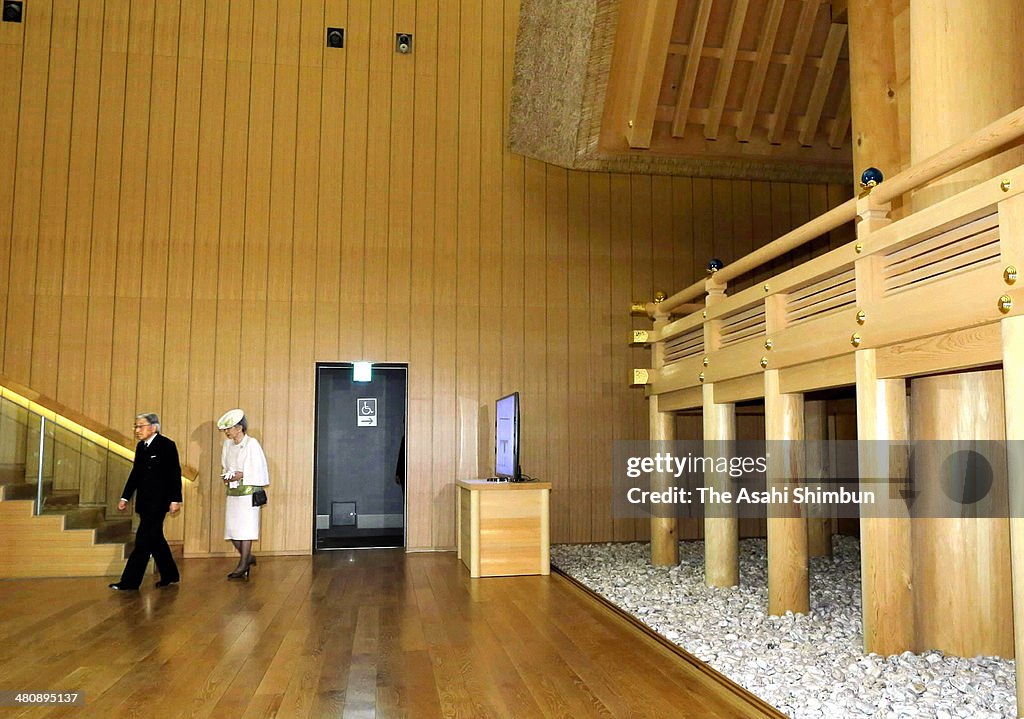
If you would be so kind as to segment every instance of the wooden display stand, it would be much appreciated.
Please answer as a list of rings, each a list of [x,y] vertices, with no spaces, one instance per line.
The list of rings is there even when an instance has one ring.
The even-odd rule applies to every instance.
[[[523,575],[548,575],[550,571],[549,550],[549,498],[551,483],[544,482],[507,483],[477,479],[457,481],[458,490],[457,525],[458,556],[468,568],[472,577]]]

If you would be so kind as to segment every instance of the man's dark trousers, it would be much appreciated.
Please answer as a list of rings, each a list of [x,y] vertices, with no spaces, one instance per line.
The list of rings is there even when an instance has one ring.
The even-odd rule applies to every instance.
[[[180,580],[179,572],[163,533],[163,523],[167,512],[155,513],[148,512],[140,515],[140,522],[135,538],[135,545],[124,568],[120,581],[123,586],[135,588],[141,586],[150,555],[154,558],[162,582],[176,582]]]

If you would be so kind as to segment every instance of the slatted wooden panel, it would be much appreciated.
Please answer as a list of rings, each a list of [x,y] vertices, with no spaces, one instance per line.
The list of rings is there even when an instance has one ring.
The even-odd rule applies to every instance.
[[[818,187],[569,172],[505,152],[503,142],[518,12],[515,1],[401,0],[377,3],[319,0],[215,3],[202,0],[34,0],[25,23],[0,29],[0,352],[3,372],[125,432],[136,411],[155,410],[201,478],[186,491],[187,510],[182,534],[189,554],[225,553],[216,416],[233,405],[245,407],[269,458],[273,484],[259,551],[309,552],[312,532],[312,443],[315,362],[363,359],[409,363],[408,544],[416,549],[454,546],[454,479],[491,471],[493,401],[510,390],[522,393],[524,471],[552,482],[552,542],[644,538],[646,523],[611,517],[610,466],[612,441],[647,436],[647,404],[626,382],[629,368],[649,364],[649,351],[627,347],[630,329],[646,324],[627,315],[628,304],[690,284],[714,255],[728,262],[807,218],[793,198],[827,195]],[[324,48],[324,27],[346,27],[344,50]],[[414,32],[413,54],[394,54],[394,32]],[[50,32],[51,20],[78,25],[72,35]],[[830,207],[845,198],[841,190],[827,192]]]

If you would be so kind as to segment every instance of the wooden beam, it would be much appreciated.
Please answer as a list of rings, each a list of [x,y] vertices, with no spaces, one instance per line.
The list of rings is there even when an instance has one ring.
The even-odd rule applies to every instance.
[[[819,0],[802,0],[802,8],[795,32],[791,53],[795,61],[787,67],[781,84],[768,134],[769,141],[775,144],[781,143],[788,121],[793,100],[803,67],[804,61],[820,5]]]
[[[669,45],[677,7],[677,0],[647,0],[636,5],[635,12],[642,13],[637,34],[638,48],[636,56],[638,65],[633,71],[627,113],[626,139],[631,148],[645,149],[650,147],[658,100],[664,75]]]
[[[833,23],[846,23],[848,14],[848,0],[830,0],[831,16]]]
[[[743,108],[737,131],[737,139],[741,142],[749,141],[754,120],[756,116],[768,69],[784,5],[784,0],[771,0],[771,4],[766,12],[757,51],[757,58],[751,73]]]
[[[720,60],[725,54],[724,48],[704,46],[698,50],[702,59],[713,59]],[[759,58],[757,50],[748,50],[738,49],[735,55],[735,59],[740,62],[756,63]],[[779,52],[772,52],[769,57],[769,63],[786,66],[793,62],[792,54]],[[669,46],[669,55],[688,55],[690,51],[690,44],[673,42]],[[821,66],[821,57],[807,57],[804,61],[804,66],[816,69]]]
[[[704,138],[712,140],[717,139],[720,124],[728,92],[731,82],[738,49],[747,14],[748,0],[735,0],[731,13],[724,43],[722,57],[719,62],[712,97],[710,103],[708,117],[704,129]]]
[[[850,125],[851,117],[851,94],[849,80],[844,80],[844,88],[841,100],[834,123],[829,133],[828,143],[831,148],[838,149],[842,148]]]
[[[672,125],[672,137],[682,138],[684,135],[701,55],[700,49],[703,47],[712,5],[712,0],[701,0],[694,21],[689,44],[691,51],[687,55],[676,100],[675,113]]]
[[[822,62],[819,68],[804,117],[804,122],[799,137],[799,141],[802,146],[811,146],[817,133],[817,129],[827,94],[832,82],[840,52],[845,41],[847,32],[847,25],[833,23],[829,31],[822,57]]]

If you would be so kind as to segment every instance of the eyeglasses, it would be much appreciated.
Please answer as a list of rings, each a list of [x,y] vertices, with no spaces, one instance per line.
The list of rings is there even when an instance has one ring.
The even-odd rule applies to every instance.
[[[135,424],[134,427],[135,429],[139,429],[147,426],[151,426],[151,423],[147,423],[143,424]]]

